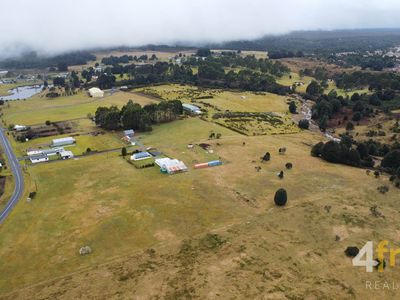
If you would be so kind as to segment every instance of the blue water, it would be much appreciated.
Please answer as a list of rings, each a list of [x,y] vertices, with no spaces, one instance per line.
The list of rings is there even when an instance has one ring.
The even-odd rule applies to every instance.
[[[19,87],[12,89],[9,92],[12,94],[5,96],[0,96],[0,100],[8,101],[13,100],[27,99],[37,94],[42,91],[43,85],[34,85],[32,86],[25,86]]]

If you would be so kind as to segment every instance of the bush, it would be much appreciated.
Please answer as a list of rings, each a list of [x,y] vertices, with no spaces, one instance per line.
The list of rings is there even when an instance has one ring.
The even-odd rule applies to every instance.
[[[127,150],[126,147],[123,147],[121,150],[121,154],[124,158],[127,154]]]
[[[277,206],[285,206],[287,202],[287,194],[286,190],[281,188],[275,194],[274,201]]]
[[[310,124],[308,120],[307,119],[304,119],[300,120],[298,124],[299,128],[307,130],[308,129],[309,129]]]
[[[289,109],[290,113],[295,114],[297,111],[297,107],[294,101],[291,101],[289,105]]]
[[[293,168],[293,164],[289,162],[287,163],[286,163],[285,167],[287,167],[285,168],[289,170]]]
[[[52,125],[51,124],[51,121],[48,120],[44,123],[48,126]]]
[[[358,247],[352,246],[350,246],[346,248],[345,252],[346,256],[350,257],[354,257],[358,255],[359,251]]]
[[[35,190],[34,192],[30,192],[29,194],[29,198],[34,199],[36,195],[36,194]]]

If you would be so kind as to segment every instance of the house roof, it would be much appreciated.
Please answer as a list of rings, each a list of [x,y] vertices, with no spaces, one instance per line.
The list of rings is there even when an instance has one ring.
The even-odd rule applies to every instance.
[[[138,159],[150,157],[152,156],[147,152],[141,152],[133,154],[133,157],[136,159]]]

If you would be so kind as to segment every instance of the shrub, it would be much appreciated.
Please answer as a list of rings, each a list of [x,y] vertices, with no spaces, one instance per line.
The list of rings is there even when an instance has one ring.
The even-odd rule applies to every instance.
[[[307,119],[304,119],[300,120],[298,124],[299,128],[307,130],[308,129],[309,129],[310,124],[308,120]]]
[[[30,192],[29,194],[29,198],[34,199],[37,193],[36,192],[35,190],[34,192]]]
[[[263,160],[264,161],[270,161],[271,156],[269,152],[268,152],[264,155]]]
[[[286,163],[285,167],[287,167],[285,168],[289,170],[293,168],[293,164],[289,162],[287,163]]]
[[[358,247],[352,246],[350,246],[346,248],[345,252],[346,256],[350,257],[354,257],[358,255],[359,251]]]
[[[378,171],[374,171],[374,174],[375,178],[379,178],[380,176],[380,172]]]
[[[48,126],[51,125],[51,121],[48,120],[44,123]]]
[[[297,111],[297,107],[294,101],[291,101],[289,105],[289,109],[290,113],[295,114]]]
[[[88,153],[92,152],[91,148],[87,148],[86,151]]]
[[[376,189],[382,194],[386,194],[389,190],[389,187],[387,186],[380,186]]]
[[[287,194],[286,190],[281,188],[275,194],[274,201],[277,206],[285,206],[287,202]]]
[[[123,147],[121,150],[121,155],[125,157],[127,155],[127,151],[126,147]]]

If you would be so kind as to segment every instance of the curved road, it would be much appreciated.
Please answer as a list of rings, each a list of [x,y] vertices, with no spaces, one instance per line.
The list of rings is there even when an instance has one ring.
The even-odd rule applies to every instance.
[[[15,187],[12,195],[10,199],[5,207],[0,213],[0,225],[4,221],[21,197],[23,193],[24,187],[24,181],[22,172],[21,167],[19,163],[17,158],[14,153],[11,144],[7,138],[3,128],[0,127],[0,142],[8,159],[9,165],[12,171],[14,177],[15,183]]]

